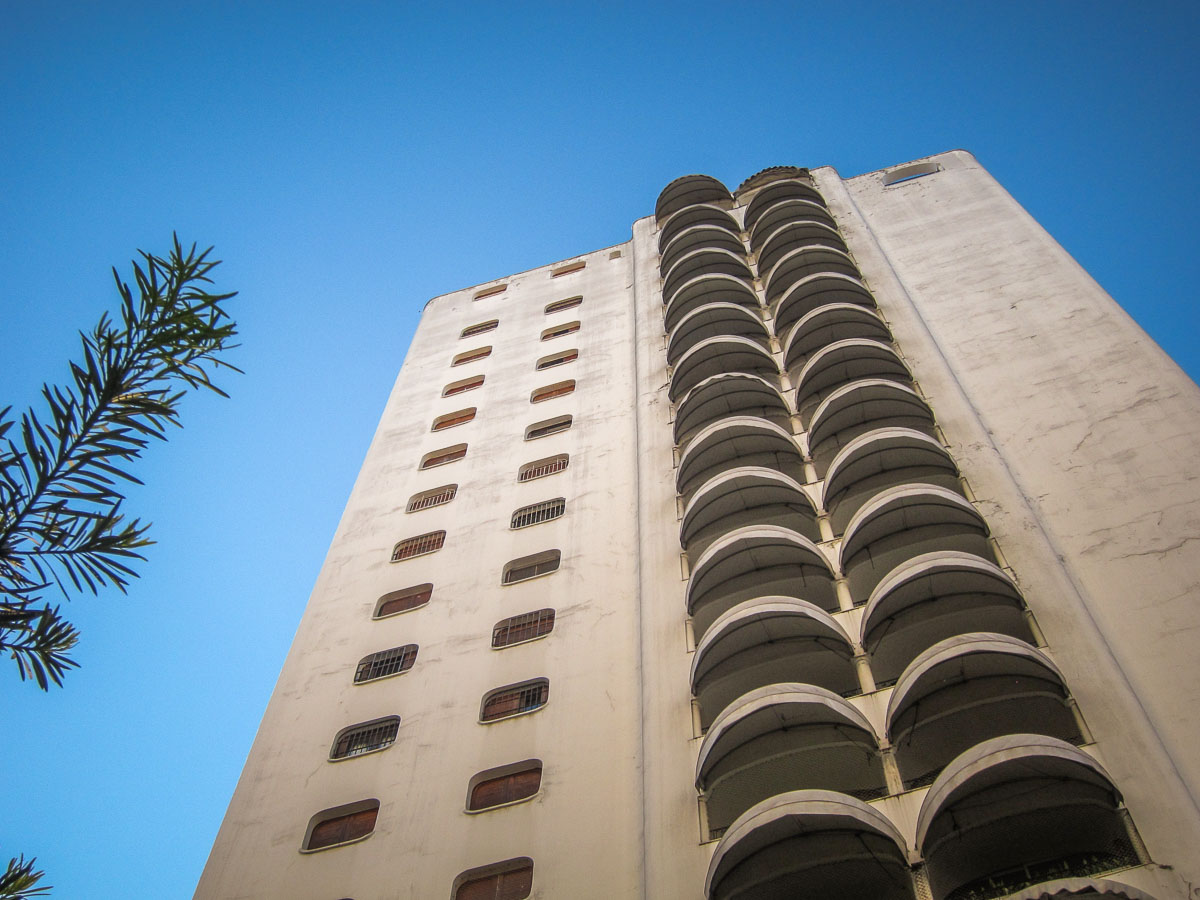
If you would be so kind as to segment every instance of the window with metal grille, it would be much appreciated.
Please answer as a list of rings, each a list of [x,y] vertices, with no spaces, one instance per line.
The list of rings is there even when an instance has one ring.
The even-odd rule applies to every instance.
[[[493,865],[464,872],[455,879],[454,900],[524,900],[529,897],[532,891],[533,861],[528,858],[517,858]]]
[[[579,321],[573,321],[544,330],[541,335],[541,340],[544,341],[567,335],[579,331],[581,325]]]
[[[516,509],[511,517],[510,528],[517,529],[552,520],[563,515],[565,511],[565,498],[557,498]]]
[[[503,284],[482,289],[473,296],[473,300],[479,300],[498,295],[506,291],[507,285]]]
[[[560,454],[552,457],[536,460],[521,466],[518,472],[518,482],[525,482],[566,470],[569,464],[569,454]]]
[[[525,440],[532,440],[570,429],[572,422],[572,416],[568,415],[535,423],[527,428],[525,434]]]
[[[516,716],[531,712],[544,706],[548,699],[548,680],[543,678],[521,684],[503,687],[484,696],[480,717],[483,722],[488,722]]]
[[[472,350],[456,355],[451,362],[452,367],[461,365],[488,357],[492,351],[492,346],[487,346]]]
[[[392,562],[405,560],[441,549],[444,544],[446,532],[442,530],[417,536],[400,541],[394,547],[391,559]]]
[[[370,722],[358,724],[342,730],[336,737],[330,753],[330,760],[345,759],[385,749],[395,742],[400,722],[400,717],[389,717]]]
[[[480,811],[520,801],[534,796],[540,788],[542,765],[541,760],[528,760],[523,762],[479,773],[471,779],[467,807],[468,811]]]
[[[501,620],[494,626],[492,636],[492,647],[496,649],[504,648],[545,636],[553,630],[555,619],[555,610],[547,608]]]
[[[583,296],[576,296],[551,303],[546,306],[544,312],[548,315],[576,307],[580,305],[583,301]]]
[[[354,683],[358,684],[383,678],[408,671],[414,665],[418,652],[418,645],[410,644],[370,654],[358,662],[354,677]]]
[[[460,339],[475,336],[495,330],[498,326],[498,320],[495,319],[469,326],[463,329],[460,334]]]
[[[569,363],[578,358],[578,349],[573,349],[539,359],[535,366],[535,370],[544,370],[553,367]]]
[[[431,598],[433,586],[430,582],[387,593],[379,598],[373,618],[381,618],[409,611],[426,605]]]
[[[536,389],[531,393],[530,403],[536,403],[562,396],[572,393],[575,389],[576,384],[575,380],[569,380]]]
[[[303,849],[311,851],[346,843],[366,836],[373,832],[376,823],[379,807],[379,800],[370,800],[322,811],[311,819]]]
[[[444,397],[456,395],[479,387],[484,383],[484,376],[480,375],[471,378],[449,384],[443,389],[442,397]]]
[[[478,408],[474,407],[460,410],[435,418],[430,430],[435,432],[445,430],[472,421],[475,417]]]
[[[407,503],[406,512],[412,513],[447,503],[454,499],[457,491],[458,484],[446,485],[413,495]]]
[[[555,278],[582,270],[586,267],[586,261],[577,261],[552,270],[551,275]]]
[[[502,584],[512,584],[556,571],[560,564],[561,554],[557,549],[513,560],[504,566],[502,577]]]
[[[453,446],[433,451],[422,458],[420,465],[422,470],[453,462],[465,457],[467,450],[467,444],[463,443]]]

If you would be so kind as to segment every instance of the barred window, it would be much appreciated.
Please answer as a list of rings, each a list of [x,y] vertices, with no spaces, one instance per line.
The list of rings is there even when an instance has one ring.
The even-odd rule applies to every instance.
[[[507,285],[502,284],[478,290],[473,297],[474,300],[480,300],[498,295],[506,291]]]
[[[575,380],[567,380],[536,389],[531,393],[530,402],[537,403],[572,393],[575,389],[576,384]]]
[[[565,498],[557,498],[516,509],[511,517],[510,528],[517,529],[556,519],[565,513]]]
[[[548,315],[576,307],[580,305],[583,301],[583,296],[575,296],[551,303],[546,306],[544,312]]]
[[[494,626],[492,636],[492,647],[497,650],[545,636],[553,630],[555,619],[555,610],[547,608],[501,620]]]
[[[463,443],[431,452],[422,457],[419,468],[423,470],[453,462],[465,457],[467,450],[467,444]]]
[[[458,484],[449,484],[413,495],[409,500],[406,507],[406,512],[412,513],[447,503],[455,498]]]
[[[494,319],[465,327],[460,334],[460,339],[475,336],[495,330],[498,326],[498,320]]]
[[[543,370],[572,362],[578,358],[578,349],[572,349],[549,356],[545,357],[538,360],[535,366],[535,370]]]
[[[316,814],[310,821],[305,840],[302,846],[303,850],[310,851],[338,845],[359,839],[372,833],[376,824],[380,801],[372,799],[325,810]]]
[[[569,454],[560,454],[555,456],[533,461],[520,467],[518,473],[518,482],[524,482],[547,476],[565,470],[569,464]]]
[[[542,773],[542,762],[538,760],[528,760],[523,762],[481,772],[474,776],[469,783],[467,811],[480,811],[520,801],[532,797],[539,791]]]
[[[473,420],[476,416],[477,408],[471,407],[436,417],[431,426],[431,431],[437,432],[463,424],[467,423]]]
[[[431,598],[433,587],[432,583],[425,583],[387,593],[379,598],[373,618],[378,619],[419,608],[427,604]]]
[[[554,550],[512,560],[503,567],[502,583],[506,585],[515,583],[553,572],[559,568],[561,557],[560,551]]]
[[[410,644],[370,654],[358,662],[354,677],[354,683],[359,684],[406,672],[414,665],[418,652],[418,645]]]
[[[330,760],[346,759],[385,749],[395,742],[401,718],[395,716],[355,725],[342,730],[336,737],[330,753]]]
[[[484,376],[481,375],[446,385],[441,396],[446,397],[455,395],[480,387],[484,382]]]
[[[513,859],[488,866],[470,870],[459,875],[454,882],[454,900],[525,900],[532,893],[533,861],[526,857]]]
[[[541,678],[529,682],[500,688],[485,695],[482,706],[480,717],[483,723],[513,717],[534,711],[545,705],[548,699],[548,679]]]
[[[574,321],[543,330],[540,340],[544,341],[567,335],[579,331],[581,325],[579,321]]]
[[[582,270],[586,267],[586,261],[579,261],[561,266],[551,271],[551,276],[555,278]]]
[[[397,543],[393,550],[391,561],[395,562],[405,560],[441,549],[444,544],[446,534],[445,530],[428,533],[403,540]]]
[[[491,345],[464,352],[455,356],[452,361],[451,366],[458,366],[488,357],[492,351]]]
[[[572,424],[572,416],[566,415],[538,422],[531,425],[526,429],[525,440],[531,440],[543,437],[569,429]]]

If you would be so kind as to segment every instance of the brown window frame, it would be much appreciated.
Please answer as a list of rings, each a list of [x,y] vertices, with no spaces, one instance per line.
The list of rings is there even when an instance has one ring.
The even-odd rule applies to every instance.
[[[541,358],[535,364],[535,371],[540,371],[561,365],[568,364],[577,360],[579,356],[579,352],[577,348],[564,351]]]
[[[419,465],[419,470],[425,470],[452,463],[465,458],[469,446],[465,443],[459,444],[433,451],[423,456]]]
[[[584,299],[582,295],[578,295],[553,302],[547,305],[544,310],[544,314],[548,315],[574,308],[582,304]]]
[[[354,685],[365,684],[408,672],[414,665],[419,652],[419,644],[406,644],[369,654],[361,659],[357,663],[353,680]]]
[[[579,331],[581,327],[580,321],[576,320],[571,322],[565,323],[545,329],[541,334],[541,341],[545,341],[568,335]]]
[[[567,469],[570,463],[570,454],[563,453],[529,462],[519,467],[517,478],[518,483],[523,483],[556,474]]]
[[[507,585],[521,583],[528,580],[555,572],[561,567],[561,551],[555,549],[515,559],[505,564],[502,570],[502,584]],[[527,570],[534,570],[526,574]]]
[[[372,834],[376,826],[380,804],[378,800],[374,799],[321,811],[311,818],[301,852],[313,852],[343,845],[363,839]]]
[[[532,713],[545,707],[548,702],[549,690],[549,678],[541,677],[527,681],[494,689],[486,693],[481,702],[479,719],[481,723],[498,722]]]
[[[524,439],[528,441],[537,439],[568,430],[573,426],[573,416],[565,415],[536,422],[527,427]]]
[[[477,773],[469,782],[466,811],[470,813],[479,813],[531,799],[539,793],[543,769],[543,761],[534,759]]]
[[[542,638],[552,633],[556,620],[556,611],[552,608],[545,608],[504,619],[496,623],[493,628],[491,643],[493,649],[505,649]]]
[[[380,619],[400,614],[421,608],[430,602],[433,590],[433,583],[425,583],[389,592],[381,596],[377,601],[373,619]],[[403,607],[390,609],[393,605]],[[405,601],[414,601],[406,606]]]
[[[472,350],[465,351],[453,357],[450,367],[457,367],[472,362],[487,358],[491,355],[493,349],[492,344]]]
[[[568,395],[574,392],[576,388],[576,382],[573,378],[568,380],[545,386],[534,390],[531,394],[530,399],[530,404],[535,404],[559,397]]]
[[[400,716],[391,716],[349,726],[338,732],[331,747],[329,761],[340,761],[388,749],[395,742],[401,721]]]
[[[469,407],[436,417],[431,424],[431,432],[437,432],[468,423],[474,419],[477,413],[477,407]]]
[[[413,513],[449,503],[455,498],[458,488],[458,484],[449,484],[415,494],[410,497],[406,505],[406,513]]]
[[[470,378],[448,384],[443,388],[442,397],[448,397],[463,393],[481,387],[484,383],[486,377],[482,375],[478,375]]]
[[[460,334],[460,339],[476,336],[493,331],[498,327],[498,319],[493,319],[471,325],[463,328]]]
[[[529,857],[512,859],[463,872],[455,879],[453,900],[526,900],[532,893],[534,862]]]
[[[391,563],[404,561],[442,550],[445,544],[446,530],[439,530],[403,539],[394,545],[391,557]]]

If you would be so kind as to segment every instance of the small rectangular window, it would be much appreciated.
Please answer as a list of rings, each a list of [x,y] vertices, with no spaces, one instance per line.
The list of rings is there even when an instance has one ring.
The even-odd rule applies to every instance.
[[[540,788],[542,765],[540,761],[530,761],[516,764],[517,769],[501,774],[490,774],[496,772],[503,772],[503,769],[480,773],[472,778],[467,807],[468,811],[479,811],[517,802],[536,795]],[[504,768],[513,770],[513,765]]]
[[[564,336],[579,331],[581,324],[578,320],[546,329],[541,333],[541,340],[544,341]]]
[[[572,362],[578,358],[578,349],[572,349],[539,359],[535,366],[535,370],[542,370]]]
[[[340,732],[336,738],[330,754],[330,760],[345,759],[385,749],[393,744],[397,736],[400,720],[398,716],[352,726]]]
[[[475,417],[478,408],[473,407],[460,410],[437,417],[432,423],[431,430],[435,432],[445,430],[472,421]]]
[[[530,641],[549,634],[553,629],[555,621],[555,610],[549,608],[512,617],[499,621],[494,627],[492,637],[492,648],[499,649]]]
[[[462,365],[488,357],[492,351],[491,345],[464,352],[455,356],[452,361],[451,366],[454,367]]]
[[[495,319],[475,324],[467,327],[462,330],[460,334],[460,339],[471,337],[490,332],[498,327],[498,320]]]
[[[406,512],[410,513],[438,506],[450,502],[456,495],[458,484],[446,485],[413,495],[409,500],[406,507]]]
[[[378,619],[419,608],[427,604],[431,598],[433,586],[430,582],[387,593],[378,599],[373,618]]]
[[[458,394],[480,387],[484,382],[484,376],[481,375],[446,385],[441,396],[446,397]]]
[[[418,644],[409,644],[368,655],[358,662],[354,677],[354,684],[360,684],[408,671],[414,665],[418,652]]]
[[[508,718],[531,712],[544,706],[548,699],[548,680],[543,678],[522,684],[499,689],[486,695],[483,701],[480,717],[482,721],[487,722]]]
[[[526,527],[555,519],[563,515],[565,511],[565,498],[558,498],[553,500],[545,501],[520,508],[512,513],[510,528],[515,529]]]
[[[556,571],[560,567],[561,553],[557,549],[517,559],[506,564],[502,573],[502,583],[506,585],[516,583]]]
[[[472,298],[477,301],[504,293],[507,287],[506,283],[478,290]]]
[[[525,857],[467,871],[456,877],[454,885],[454,900],[524,900],[529,897],[532,891],[533,861]]]
[[[583,296],[575,296],[550,303],[545,308],[544,313],[548,315],[573,308],[579,306],[583,301]]]
[[[536,389],[531,393],[530,402],[537,403],[570,394],[575,390],[576,383],[573,379]]]
[[[518,482],[524,482],[547,476],[565,470],[569,464],[569,454],[560,454],[559,455],[534,461],[521,466],[518,472]]]
[[[406,539],[396,544],[393,550],[391,560],[395,562],[405,560],[441,549],[444,544],[446,532],[442,530]]]
[[[431,452],[422,458],[419,468],[423,470],[450,463],[465,457],[467,450],[467,444],[463,443]]]
[[[583,270],[586,266],[586,261],[578,261],[573,263],[567,264],[551,270],[551,276],[555,278]]]
[[[535,423],[527,428],[525,434],[525,440],[532,440],[567,430],[572,426],[572,416],[566,415]]]
[[[308,836],[304,843],[303,849],[308,851],[321,849],[356,840],[372,833],[376,824],[380,803],[376,800],[370,800],[335,808],[318,813],[310,822]],[[352,810],[343,813],[342,810]]]

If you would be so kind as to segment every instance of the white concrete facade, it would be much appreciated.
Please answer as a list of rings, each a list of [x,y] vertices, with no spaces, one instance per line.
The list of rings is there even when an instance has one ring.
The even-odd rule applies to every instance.
[[[844,180],[831,168],[765,170],[732,193],[703,175],[674,181],[626,243],[430,300],[357,481],[196,893],[197,898],[514,898],[1033,897],[1053,895],[1184,898],[1200,880],[1200,678],[1189,638],[1200,624],[1200,483],[1189,465],[1200,435],[1200,391],[967,153],[959,151]],[[541,765],[533,795],[469,811],[469,788]],[[494,650],[493,625],[538,610],[555,610],[550,632]],[[483,700],[497,688],[531,685],[525,712],[483,723]],[[354,683],[360,660],[411,644],[404,672]],[[428,603],[396,615],[374,616],[387,594],[431,584]],[[393,735],[354,748],[344,729],[400,717]],[[561,516],[511,529],[514,510],[562,498]],[[555,552],[558,569],[505,585],[504,570]],[[333,819],[366,833],[317,849],[313,826]],[[399,541],[443,532],[438,550],[391,562]],[[522,482],[523,465],[565,455],[565,468]],[[452,499],[408,513],[411,499],[453,486]]]

